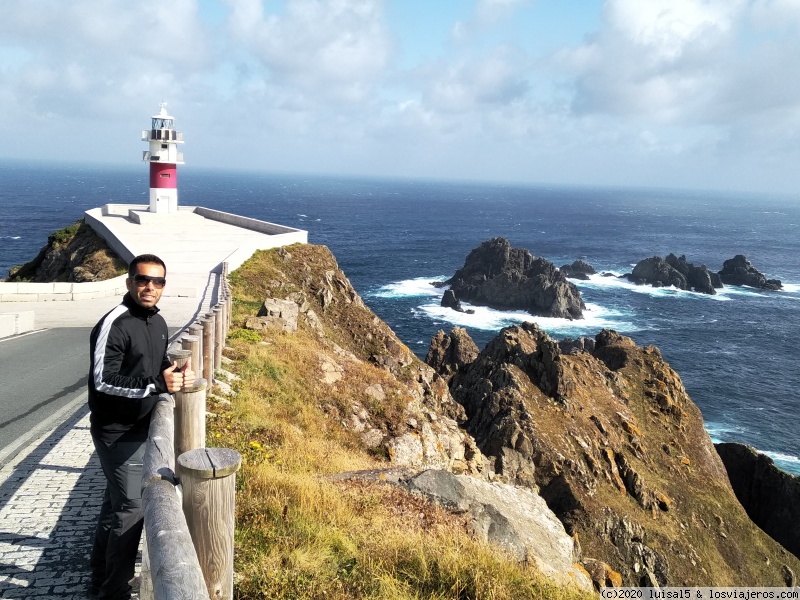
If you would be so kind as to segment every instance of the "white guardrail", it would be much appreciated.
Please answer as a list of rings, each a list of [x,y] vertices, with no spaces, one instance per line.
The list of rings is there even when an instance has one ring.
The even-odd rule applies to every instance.
[[[74,300],[79,300],[119,296],[123,295],[126,291],[125,281],[128,274],[124,274],[117,277],[103,281],[78,283],[68,282],[35,283],[25,282],[0,282],[0,302],[26,302]]]

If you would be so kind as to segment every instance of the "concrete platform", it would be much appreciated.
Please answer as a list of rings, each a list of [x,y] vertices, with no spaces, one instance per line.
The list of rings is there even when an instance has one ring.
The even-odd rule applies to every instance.
[[[307,231],[300,230],[201,207],[180,207],[176,214],[150,214],[145,205],[111,204],[85,211],[86,222],[128,263],[135,255],[147,253],[157,254],[167,265],[167,283],[159,308],[171,327],[183,328],[216,303],[215,291],[222,263],[227,262],[231,271],[237,268],[257,250],[307,242]],[[93,326],[101,316],[116,305],[124,292],[124,277],[105,282],[81,284],[73,283],[0,283],[0,313],[31,314],[39,328]],[[0,336],[19,334],[18,318],[9,316],[0,324]]]

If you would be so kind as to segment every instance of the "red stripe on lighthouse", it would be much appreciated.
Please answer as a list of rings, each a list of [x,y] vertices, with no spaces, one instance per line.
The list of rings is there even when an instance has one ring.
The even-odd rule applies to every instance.
[[[177,169],[175,164],[163,163],[150,163],[150,188],[177,188]]]

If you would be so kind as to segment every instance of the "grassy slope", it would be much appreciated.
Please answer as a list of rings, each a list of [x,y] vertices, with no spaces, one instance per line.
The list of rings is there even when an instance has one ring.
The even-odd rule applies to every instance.
[[[373,381],[388,390],[386,406],[368,405],[370,411],[391,420],[396,412],[391,405],[402,400],[402,380],[367,362],[368,356],[399,344],[389,329],[358,301],[335,303],[323,310],[319,285],[338,266],[325,246],[293,246],[288,251],[261,251],[231,276],[234,292],[234,324],[228,342],[232,368],[240,377],[234,398],[211,400],[207,444],[238,449],[246,459],[237,480],[236,591],[237,598],[449,598],[468,599],[578,598],[591,596],[554,586],[531,566],[519,565],[498,550],[472,539],[460,517],[443,511],[388,485],[327,480],[324,475],[351,470],[389,467],[387,458],[363,448],[360,438],[340,424],[340,416],[357,395],[359,401],[370,402],[357,391]],[[323,337],[303,320],[296,334],[273,332],[259,334],[240,328],[247,316],[254,315],[265,297],[283,298],[294,292],[303,292],[325,329]],[[343,378],[332,385],[321,380],[320,356],[337,356]]]

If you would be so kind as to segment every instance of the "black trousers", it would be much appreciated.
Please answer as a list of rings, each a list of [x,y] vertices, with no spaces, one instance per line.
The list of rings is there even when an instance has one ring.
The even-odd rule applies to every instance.
[[[143,461],[146,439],[141,439],[141,434],[126,434],[114,443],[104,442],[92,427],[92,437],[107,483],[96,529],[94,542],[90,558],[93,585],[99,588],[99,597],[104,600],[124,600],[130,598],[131,589],[129,582],[134,576],[135,563],[143,527],[143,520],[141,508],[141,492]]]

